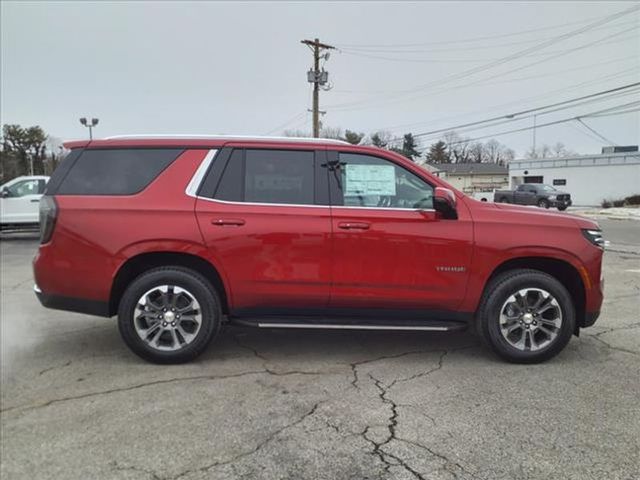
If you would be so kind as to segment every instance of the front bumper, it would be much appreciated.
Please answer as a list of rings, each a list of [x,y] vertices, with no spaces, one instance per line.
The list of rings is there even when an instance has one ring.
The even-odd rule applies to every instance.
[[[572,205],[572,200],[570,199],[568,200],[558,200],[550,201],[550,205],[553,207],[568,207]]]
[[[599,317],[600,313],[600,311],[596,311],[598,312],[587,312],[584,319],[583,328],[585,328],[593,326]]]

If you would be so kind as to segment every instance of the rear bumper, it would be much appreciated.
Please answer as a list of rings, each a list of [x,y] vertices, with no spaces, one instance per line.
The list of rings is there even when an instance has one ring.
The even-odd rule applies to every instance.
[[[41,291],[39,287],[35,284],[34,291],[38,299],[43,306],[51,309],[62,310],[86,314],[105,317],[110,317],[109,310],[109,306],[108,302],[68,297],[56,295],[47,294]]]

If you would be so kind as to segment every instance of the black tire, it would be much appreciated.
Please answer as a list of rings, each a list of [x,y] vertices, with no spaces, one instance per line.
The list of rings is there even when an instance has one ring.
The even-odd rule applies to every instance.
[[[566,205],[564,206],[559,206],[557,207],[559,211],[563,211],[567,210],[568,207]]]
[[[219,333],[222,323],[221,303],[218,294],[213,286],[200,274],[192,270],[177,266],[168,266],[152,269],[142,274],[132,281],[125,291],[121,299],[118,312],[118,325],[120,333],[124,341],[131,350],[140,357],[153,363],[166,364],[175,364],[191,361],[203,352],[214,337]],[[155,287],[165,285],[174,285],[184,289],[198,301],[201,312],[201,326],[192,341],[178,350],[168,351],[159,350],[150,346],[137,333],[134,324],[134,313],[139,299],[147,292]]]
[[[548,209],[550,206],[550,204],[548,200],[544,199],[540,199],[537,204],[539,206],[537,207]]]
[[[490,282],[485,291],[477,316],[477,330],[483,342],[499,356],[509,362],[527,364],[543,362],[553,357],[563,350],[570,340],[575,328],[575,309],[571,295],[559,281],[550,275],[536,270],[522,269],[508,271],[499,275]],[[538,350],[523,351],[511,345],[503,336],[500,329],[500,312],[507,299],[516,292],[528,288],[537,288],[542,289],[551,294],[558,303],[562,314],[562,323],[555,339],[545,347]]]

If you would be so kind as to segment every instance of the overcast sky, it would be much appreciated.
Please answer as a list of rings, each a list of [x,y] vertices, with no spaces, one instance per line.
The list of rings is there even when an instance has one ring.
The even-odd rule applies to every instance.
[[[313,58],[300,39],[316,37],[339,48],[325,63],[334,89],[320,94],[325,124],[369,133],[383,128],[397,134],[426,132],[553,103],[640,81],[640,15],[637,11],[552,42],[554,38],[576,31],[640,3],[626,2],[503,2],[415,3],[237,2],[5,2],[1,3],[1,122],[42,126],[50,135],[66,139],[86,137],[87,133],[77,120],[82,116],[100,117],[95,136],[137,133],[239,134],[281,134],[284,129],[310,129],[310,88],[305,76]],[[537,144],[561,142],[579,153],[598,152],[605,141],[576,121],[537,129]],[[582,119],[595,131],[617,144],[637,144],[640,140],[640,114],[635,112],[614,116]],[[640,100],[637,91],[536,117],[539,125]],[[533,143],[531,130],[495,137],[521,154]],[[533,117],[521,121],[465,132],[472,139],[532,125]],[[497,66],[494,61],[530,49]],[[547,41],[549,46],[533,49]]]

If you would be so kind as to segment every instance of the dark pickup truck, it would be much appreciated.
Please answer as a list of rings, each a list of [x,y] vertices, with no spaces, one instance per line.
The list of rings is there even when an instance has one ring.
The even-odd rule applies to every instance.
[[[549,185],[545,184],[533,184],[529,183],[520,185],[514,190],[498,190],[494,192],[494,202],[519,204],[520,205],[536,205],[542,208],[558,207],[558,210],[566,210],[572,203],[570,194],[560,191]]]

